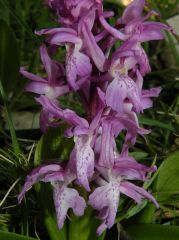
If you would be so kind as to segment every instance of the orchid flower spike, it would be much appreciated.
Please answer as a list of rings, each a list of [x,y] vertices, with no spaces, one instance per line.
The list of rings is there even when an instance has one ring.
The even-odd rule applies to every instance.
[[[145,76],[151,69],[148,57],[142,46],[143,42],[155,40],[160,40],[164,38],[164,31],[172,31],[168,25],[158,22],[148,20],[150,16],[157,13],[152,10],[144,16],[145,0],[134,0],[130,3],[112,27],[109,23],[115,12],[103,10],[103,0],[46,0],[47,4],[55,13],[58,18],[59,25],[54,28],[44,29],[36,31],[37,36],[45,35],[45,40],[40,49],[40,55],[46,74],[41,76],[31,73],[21,68],[21,74],[32,81],[26,86],[26,91],[37,94],[36,101],[42,108],[40,122],[43,131],[51,127],[59,127],[62,122],[67,123],[69,127],[64,132],[65,138],[74,138],[74,146],[69,156],[69,160],[62,164],[52,164],[39,166],[29,174],[18,198],[20,203],[29,189],[37,182],[42,181],[51,183],[53,190],[53,195],[57,218],[58,226],[62,228],[69,209],[72,208],[75,215],[82,216],[88,204],[99,212],[98,218],[102,221],[96,231],[99,236],[106,229],[110,229],[114,224],[120,202],[124,195],[132,199],[139,205],[145,199],[150,200],[156,207],[160,207],[152,194],[144,189],[140,183],[148,181],[148,173],[156,172],[156,167],[146,166],[132,158],[129,153],[130,148],[135,145],[138,135],[143,136],[150,133],[149,129],[140,128],[137,115],[153,105],[153,98],[160,94],[161,88],[155,87],[147,90],[143,88]],[[65,108],[61,101],[61,96],[67,97],[69,93],[73,96],[78,96],[83,107],[83,115],[71,108]],[[63,46],[65,51],[65,58],[62,64],[54,59],[54,53],[58,53]],[[81,186],[87,194],[88,198],[80,195],[77,185]],[[120,147],[116,140],[119,135],[122,135]]]

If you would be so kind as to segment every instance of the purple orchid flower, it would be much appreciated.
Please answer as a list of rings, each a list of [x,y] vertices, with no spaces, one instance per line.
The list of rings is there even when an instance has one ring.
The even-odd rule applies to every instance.
[[[143,22],[152,15],[159,15],[154,11],[149,12],[144,18],[141,14],[145,5],[145,1],[143,0],[134,0],[125,10],[123,15],[119,21],[117,22],[120,24],[124,25],[124,29],[123,27],[119,32],[119,30],[111,26],[105,19],[102,13],[102,11],[99,11],[99,19],[102,25],[105,29],[107,31],[113,36],[118,39],[124,41],[130,38],[132,40],[138,42],[143,42],[153,40],[160,40],[164,38],[164,33],[163,35],[162,30],[172,30],[171,27],[170,27],[165,24],[158,22]]]
[[[44,109],[50,113],[55,117],[60,119],[63,120],[69,124],[74,126],[79,125],[82,127],[87,128],[89,125],[87,121],[83,118],[79,117],[74,111],[67,109],[64,110],[59,107],[54,102],[50,100],[46,97],[44,96],[42,96],[36,99],[40,104],[41,104]]]
[[[118,153],[115,142],[115,138],[120,134],[122,130],[126,130],[127,132],[125,136],[124,145],[125,149],[127,147],[129,142],[134,145],[136,141],[136,137],[138,134],[143,135],[148,134],[150,131],[139,127],[138,121],[134,113],[127,114],[123,114],[123,115],[115,113],[111,116],[107,117],[100,121],[102,122],[101,127],[101,133],[100,142],[98,138],[98,144],[101,144],[100,151],[100,155],[98,164],[100,166],[108,168],[114,165],[115,161],[115,159],[118,155]],[[105,150],[104,148],[103,146],[105,146]]]
[[[100,0],[48,0],[48,4],[50,8],[51,8],[56,12],[59,17],[59,20],[62,25],[66,27],[70,27],[77,28],[81,17],[85,16],[87,14],[97,8],[98,8],[98,5],[102,5],[102,1]]]
[[[74,213],[78,216],[82,216],[86,207],[86,203],[83,197],[80,196],[78,192],[74,189],[67,186],[75,179],[75,176],[71,173],[70,175],[70,170],[68,169],[64,170],[60,165],[56,164],[52,164],[50,165],[43,165],[35,169],[28,175],[25,183],[23,188],[21,192],[18,196],[18,199],[19,203],[21,202],[24,197],[26,192],[36,183],[40,181],[45,182],[49,182],[52,184],[53,188],[53,194],[56,212],[57,216],[57,220],[59,229],[63,227],[65,219],[66,219],[68,208],[72,208]]]
[[[136,162],[133,158],[127,156],[125,157],[117,157],[115,165],[111,168],[101,167],[97,166],[100,176],[96,179],[96,183],[99,185],[89,197],[89,204],[95,209],[99,211],[99,217],[102,221],[102,223],[97,230],[97,234],[100,235],[106,228],[110,229],[113,225],[115,221],[121,193],[131,198],[139,204],[142,202],[142,199],[146,198],[153,202],[158,208],[159,206],[153,196],[141,187],[136,186],[135,184],[131,183],[126,180],[142,180],[142,181],[146,180],[146,173],[155,171],[156,169],[155,167],[149,168],[143,165]]]
[[[69,86],[64,84],[64,70],[62,65],[50,59],[49,55],[48,54],[47,49],[45,45],[42,45],[40,49],[40,53],[42,62],[48,75],[47,79],[40,77],[28,72],[22,68],[21,67],[20,73],[25,77],[33,81],[31,82],[33,83],[28,84],[26,88],[26,91],[33,92],[38,94],[47,96],[49,99],[56,100],[56,98],[65,94],[69,92]]]
[[[68,93],[70,90],[69,91],[69,86],[64,83],[64,69],[62,65],[62,64],[52,60],[49,56],[47,49],[45,45],[40,46],[40,53],[42,62],[47,73],[47,78],[43,78],[39,76],[37,76],[27,71],[23,68],[21,68],[20,73],[25,77],[33,81],[26,86],[26,91],[35,93],[40,95],[44,95],[50,99],[57,104],[58,104],[57,98]],[[44,133],[48,127],[49,126],[56,126],[56,124],[49,123],[49,119],[53,118],[54,116],[48,112],[43,110],[42,109],[40,116],[40,123],[41,129]]]
[[[138,69],[142,75],[143,76],[146,74],[151,72],[151,70],[147,55],[139,42],[136,42],[130,39],[122,43],[122,45],[113,53],[112,57],[112,61],[111,65],[116,64],[114,63],[120,60],[123,64],[124,66],[127,71],[131,70],[133,71],[136,69]],[[122,65],[121,63],[119,64]]]
[[[142,74],[144,74],[149,67],[142,67],[137,70],[137,64],[140,66],[148,66],[148,61],[145,65],[146,57],[142,54],[139,58],[139,54],[136,55],[136,50],[127,50],[126,46],[132,46],[128,44],[125,46],[125,42],[117,51],[113,56],[111,66],[109,72],[114,78],[107,88],[106,93],[106,104],[114,110],[121,113],[125,112],[125,105],[131,103],[133,107],[132,106],[132,110],[138,113],[151,106],[151,101],[150,97],[157,97],[160,92],[160,88],[157,88],[149,90],[142,90],[143,83],[143,79]],[[132,74],[136,74],[134,81],[130,76],[131,70],[133,70]]]
[[[98,99],[98,109],[97,107],[98,112],[97,113],[91,121],[91,122],[88,127],[82,126],[83,125],[78,125],[74,126],[66,131],[65,136],[70,137],[74,136],[75,141],[75,145],[73,151],[72,157],[75,164],[76,172],[78,179],[79,184],[81,184],[88,191],[90,191],[89,183],[89,179],[91,179],[94,173],[95,161],[95,152],[93,149],[96,142],[97,137],[100,132],[101,123],[101,119],[104,109],[105,109],[104,96],[103,92],[99,89],[97,89]]]
[[[94,172],[94,153],[90,145],[91,144],[92,136],[89,131],[89,126],[88,122],[84,119],[79,117],[76,113],[71,110],[63,110],[61,109],[48,99],[45,97],[40,96],[42,97],[36,100],[43,106],[43,108],[48,112],[49,112],[57,118],[58,118],[65,121],[73,127],[69,129],[66,132],[66,136],[70,137],[74,135],[75,133],[75,146],[71,156],[73,163],[75,160],[75,166],[77,176],[79,183],[83,185],[86,189],[88,191],[90,191],[89,183],[88,182],[88,178],[91,178]]]
[[[53,29],[46,29],[38,31],[36,31],[37,36],[38,35],[46,35],[48,36],[47,41],[49,44],[57,46],[65,45],[67,49],[66,62],[66,72],[67,80],[70,86],[73,90],[78,90],[80,86],[78,86],[77,77],[84,78],[85,76],[86,80],[90,75],[92,70],[92,65],[91,65],[89,57],[80,50],[83,48],[83,43],[81,38],[79,37],[78,36],[76,31],[70,28],[55,28]]]

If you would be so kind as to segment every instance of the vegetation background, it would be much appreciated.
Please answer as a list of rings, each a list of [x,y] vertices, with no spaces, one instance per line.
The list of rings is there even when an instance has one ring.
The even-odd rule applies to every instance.
[[[60,137],[60,129],[57,133],[50,131],[42,138],[37,122],[39,111],[39,107],[33,99],[33,95],[23,92],[27,80],[18,75],[20,66],[26,66],[29,71],[40,74],[42,70],[39,55],[39,47],[43,40],[34,34],[33,30],[57,26],[53,14],[45,5],[43,0],[0,0],[0,111],[1,115],[0,124],[0,240],[23,240],[27,239],[58,240],[66,240],[117,239],[120,233],[120,239],[145,240],[158,240],[179,239],[179,131],[179,93],[179,70],[178,37],[167,33],[165,41],[146,43],[144,47],[150,58],[151,66],[153,70],[145,79],[145,87],[162,86],[162,92],[159,98],[155,100],[154,107],[139,116],[140,124],[152,129],[152,133],[144,138],[138,138],[137,143],[131,153],[136,159],[149,165],[157,164],[158,169],[149,182],[143,186],[150,190],[157,199],[161,207],[157,211],[150,203],[144,202],[140,207],[125,198],[121,201],[119,208],[119,214],[116,221],[117,225],[103,237],[99,238],[90,234],[90,226],[94,220],[90,209],[85,219],[75,219],[73,224],[66,224],[65,228],[72,233],[68,235],[66,230],[58,231],[56,226],[53,205],[50,188],[39,184],[29,192],[21,205],[17,204],[17,196],[24,182],[25,177],[42,159],[55,158],[59,156],[58,150],[66,144],[62,136]],[[178,0],[149,0],[147,9],[157,9],[161,14],[160,20],[165,22],[179,13]],[[104,7],[115,11],[117,16],[121,15],[124,7],[122,0],[104,0]],[[73,95],[68,98],[62,99],[64,106],[70,106],[79,112],[83,112],[77,98]],[[64,52],[63,48],[56,58],[63,61]],[[63,151],[59,154],[65,158],[68,154]],[[122,141],[122,137],[118,139],[119,147]],[[48,143],[49,149],[45,148]]]

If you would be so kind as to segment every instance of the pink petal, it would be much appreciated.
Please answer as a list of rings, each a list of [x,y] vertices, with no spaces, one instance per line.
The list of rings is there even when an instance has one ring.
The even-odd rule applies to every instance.
[[[44,29],[37,31],[35,31],[35,34],[40,35],[38,36],[43,35],[52,35],[58,33],[65,33],[63,32],[70,33],[76,35],[77,35],[76,31],[71,28],[50,28],[48,29]]]
[[[86,24],[84,24],[82,28],[83,36],[84,34],[85,43],[93,60],[97,67],[101,72],[104,72],[106,70],[105,67],[106,59],[102,51],[98,45],[97,44],[94,37]]]
[[[93,176],[94,170],[94,153],[90,145],[83,140],[81,140],[85,142],[79,143],[79,140],[77,140],[76,147],[76,161],[77,175],[79,183],[84,186],[87,191],[90,191],[89,182],[88,178],[90,178]]]
[[[49,37],[47,41],[51,44],[58,45],[64,44],[67,43],[79,44],[81,43],[81,39],[75,35],[67,32],[61,33],[62,32],[58,33],[57,33],[52,36]]]
[[[140,103],[140,92],[138,90],[136,83],[131,78],[127,77],[125,78],[124,79],[126,85],[127,91],[127,97],[131,102],[133,105],[136,112],[140,112],[142,109]]]
[[[121,193],[122,193],[129,197],[133,199],[139,204],[142,202],[142,196],[138,193],[130,188],[124,186],[126,185],[122,183],[120,187],[120,189]]]
[[[44,29],[36,32],[37,35],[46,35],[48,36],[47,40],[50,44],[59,45],[66,43],[75,43],[73,44],[81,43],[81,39],[77,37],[77,32],[70,28],[53,28],[51,29]]]
[[[63,85],[61,86],[54,87],[52,88],[53,90],[54,98],[56,99],[58,97],[62,96],[66,94],[70,91],[69,88],[69,86],[67,85]]]
[[[72,125],[77,126],[75,125],[80,125],[88,128],[89,126],[88,122],[84,119],[80,117],[73,111],[68,109],[64,110],[58,107],[54,102],[50,100],[47,97],[43,96],[38,97],[40,98],[36,98],[36,101],[40,103],[43,107],[45,110],[49,111],[52,115],[57,117],[67,122]]]
[[[164,33],[161,32],[157,30],[149,30],[147,31],[143,30],[141,34],[137,34],[135,37],[138,41],[143,42],[154,40],[160,40],[164,39]]]
[[[153,106],[153,101],[149,98],[142,98],[141,101],[141,105],[143,110],[150,108]]]
[[[144,8],[145,4],[145,0],[134,0],[131,4],[130,3],[124,11],[122,17],[122,23],[126,24],[130,22],[131,20],[142,17],[142,12]]]
[[[102,25],[105,29],[107,31],[113,36],[118,39],[123,40],[125,40],[129,37],[127,36],[123,33],[113,27],[109,24],[108,23],[104,17],[102,16],[104,15],[100,15],[99,19]]]
[[[108,167],[109,168],[113,166],[114,162],[114,132],[113,134],[112,124],[107,122],[108,121],[104,121],[102,125],[102,129],[101,144],[101,148],[99,161],[99,165],[104,167]],[[105,145],[105,149],[104,147]]]
[[[72,15],[76,18],[78,18],[82,12],[82,11],[89,10],[89,8],[91,12],[91,9],[90,9],[94,3],[93,1],[89,0],[81,0],[79,1],[77,2],[79,3],[74,4],[73,7],[71,5],[72,9],[72,12],[71,10]]]
[[[137,202],[139,202],[144,198],[146,198],[153,202],[156,207],[158,208],[159,206],[157,202],[153,196],[144,189],[141,187],[139,187],[129,182],[123,182],[120,187],[120,191],[132,198]]]
[[[47,176],[52,173],[58,173],[59,175],[58,174],[59,179],[63,180],[64,178],[63,174],[63,170],[60,165],[54,164],[50,164],[52,165],[47,165],[41,166],[35,169],[28,175],[27,176],[26,181],[19,195],[18,194],[18,199],[19,203],[21,202],[24,197],[26,192],[36,183],[40,181],[43,181],[48,182],[53,180],[54,179],[50,176],[49,180]]]
[[[82,77],[89,76],[92,70],[92,66],[90,62],[90,60],[88,56],[74,49],[73,51],[69,51],[67,55],[66,62],[66,73],[68,82],[72,88],[76,90],[78,89],[78,85],[76,81],[78,76]]]
[[[31,73],[27,71],[22,67],[20,69],[20,73],[25,77],[33,81],[42,82],[42,83],[46,83],[47,81],[41,77]]]
[[[99,236],[105,231],[107,227],[105,223],[102,223],[97,229],[97,235]]]
[[[107,106],[109,106],[114,110],[118,112],[123,112],[123,103],[125,99],[127,96],[127,89],[126,85],[124,81],[121,81],[117,79],[114,79],[109,85],[106,92],[106,102]]]
[[[99,211],[100,211],[100,216],[103,222],[98,229],[97,231],[100,235],[105,228],[105,226],[111,228],[113,225],[115,221],[116,214],[117,212],[120,194],[119,189],[119,183],[118,183],[114,181],[109,183],[104,186],[96,188],[93,193],[89,196],[89,201],[88,203],[95,209]]]
[[[53,86],[54,85],[58,85],[59,83],[59,81],[58,81],[61,76],[63,76],[63,66],[60,64],[52,60],[49,56],[47,49],[45,45],[42,45],[40,48],[40,53],[42,62],[48,75],[48,81],[49,85]]]
[[[76,59],[76,64],[77,72],[80,77],[83,77],[90,74],[92,70],[92,65],[91,65],[89,57],[83,53],[79,52],[80,51],[76,51],[75,50],[74,55]]]
[[[54,189],[54,199],[56,212],[57,216],[57,220],[59,229],[62,229],[66,218],[68,209],[71,208],[72,208],[76,216],[82,216],[86,207],[86,203],[84,199],[83,198],[79,196],[79,194],[76,190],[71,188],[67,188],[66,186],[60,186],[59,184],[55,184]]]
[[[36,93],[42,95],[40,94],[45,94],[46,92],[47,87],[48,89],[48,84],[45,82],[34,82],[27,84],[27,85],[25,89],[26,91]]]
[[[43,44],[40,48],[40,53],[42,62],[48,75],[48,79],[52,79],[53,74],[52,69],[52,67],[53,63],[48,54],[46,46]]]
[[[50,125],[52,127],[56,127],[60,124],[58,123],[57,123],[49,122],[51,121],[49,120],[54,118],[54,115],[50,113],[50,112],[43,108],[42,109],[40,115],[40,126],[41,130],[43,133],[46,132],[46,131]]]
[[[155,87],[157,88],[152,88],[148,90],[142,90],[142,96],[145,97],[158,97],[162,89],[160,88],[162,87]]]

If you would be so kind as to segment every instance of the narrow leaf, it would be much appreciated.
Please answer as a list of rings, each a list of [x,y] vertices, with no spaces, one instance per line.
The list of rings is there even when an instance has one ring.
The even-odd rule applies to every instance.
[[[174,132],[175,130],[171,125],[163,123],[163,122],[156,120],[150,119],[145,117],[139,116],[139,122],[142,124],[150,126],[153,126],[169,130]]]
[[[0,231],[0,239],[5,240],[38,240],[35,238],[27,237],[25,236],[13,233]]]

